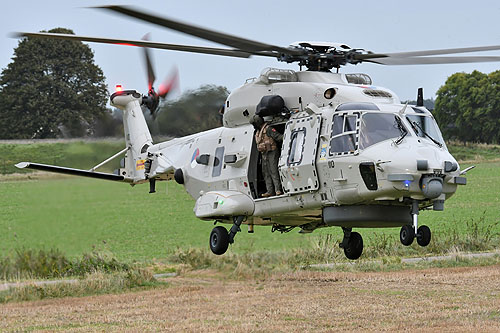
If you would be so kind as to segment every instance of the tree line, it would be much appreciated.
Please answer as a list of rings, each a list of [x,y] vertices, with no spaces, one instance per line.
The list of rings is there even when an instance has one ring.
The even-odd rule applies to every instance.
[[[36,38],[22,38],[14,52],[13,60],[0,74],[0,139],[21,139],[94,136],[123,136],[121,110],[107,108],[109,95],[102,70],[94,62],[93,52],[88,45],[74,41]],[[425,100],[426,106],[431,109],[446,139],[468,142],[500,143],[500,70],[487,74],[475,71],[471,73],[458,73],[451,75],[437,93],[436,99]],[[177,100],[168,100],[162,103],[155,119],[145,113],[152,135],[183,136],[220,126],[221,122],[219,111],[229,93],[227,87],[206,85],[197,89],[184,92]],[[70,29],[56,28],[48,32],[74,34]]]

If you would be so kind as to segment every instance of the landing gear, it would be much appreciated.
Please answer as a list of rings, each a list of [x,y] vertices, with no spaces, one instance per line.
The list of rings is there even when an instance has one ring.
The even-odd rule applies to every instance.
[[[418,201],[414,200],[412,205],[412,209],[411,213],[413,221],[413,225],[406,225],[401,228],[400,235],[400,240],[403,245],[408,246],[412,244],[415,237],[417,238],[417,243],[421,246],[425,247],[430,243],[431,237],[431,232],[428,226],[422,226],[418,227],[418,218],[419,212]]]
[[[234,243],[234,238],[237,232],[241,231],[240,226],[243,221],[244,216],[238,216],[233,218],[233,225],[228,233],[227,229],[221,226],[218,226],[213,229],[210,235],[210,248],[213,253],[217,255],[222,255],[227,251],[229,244]]]
[[[403,245],[408,246],[412,244],[415,237],[415,234],[414,229],[412,225],[406,225],[402,227],[400,231],[400,240]]]
[[[430,228],[424,225],[418,228],[417,235],[416,234],[418,244],[423,247],[427,246],[430,242],[431,238],[431,233]]]
[[[363,241],[362,237],[359,233],[351,231],[351,228],[343,228],[344,233],[344,237],[340,247],[344,249],[345,256],[349,259],[354,260],[358,259],[361,255],[363,250]]]

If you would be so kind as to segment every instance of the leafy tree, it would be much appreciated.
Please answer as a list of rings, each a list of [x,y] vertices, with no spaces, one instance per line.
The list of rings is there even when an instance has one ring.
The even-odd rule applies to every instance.
[[[105,112],[108,93],[103,72],[94,62],[92,49],[81,42],[41,38],[24,38],[19,42],[18,46],[14,51],[13,61],[2,72],[0,80],[0,138],[47,138],[61,136],[63,128],[70,136],[81,136],[91,129],[93,124]],[[57,28],[48,32],[74,34],[70,29]]]
[[[444,136],[449,139],[457,139],[463,141],[473,142],[496,143],[500,142],[500,71],[496,71],[489,74],[485,74],[478,71],[470,73],[456,73],[449,77],[444,85],[438,90],[437,95],[435,113],[435,117],[440,124],[443,131]]]
[[[98,118],[94,126],[92,136],[95,137],[123,137],[124,133],[123,124],[122,112],[119,108],[112,109],[114,110],[109,109]]]
[[[178,136],[183,136],[221,126],[221,118],[218,111],[224,103],[229,93],[226,87],[211,85],[205,85],[196,90],[191,90],[186,92],[177,100],[166,102],[161,108],[156,120],[158,126],[159,134]],[[155,126],[150,126],[150,128],[155,128]]]

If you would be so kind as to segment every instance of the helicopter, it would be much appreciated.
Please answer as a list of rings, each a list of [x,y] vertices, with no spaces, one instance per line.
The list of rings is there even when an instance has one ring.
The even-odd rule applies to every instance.
[[[447,200],[454,195],[458,187],[467,183],[465,175],[473,166],[463,170],[448,149],[432,113],[423,106],[423,89],[418,89],[416,105],[403,104],[393,91],[375,85],[367,74],[346,74],[338,72],[341,67],[366,62],[384,65],[410,65],[485,62],[500,61],[499,56],[447,56],[451,54],[500,50],[500,45],[394,53],[376,53],[351,47],[342,43],[318,42],[297,42],[285,47],[254,41],[148,13],[127,6],[104,6],[99,8],[224,45],[230,48],[205,47],[154,42],[147,40],[130,40],[48,33],[18,33],[17,37],[39,37],[134,46],[232,57],[249,58],[253,56],[272,57],[281,62],[299,64],[300,70],[266,68],[257,76],[231,92],[224,104],[222,127],[154,144],[141,107],[146,107],[154,114],[161,98],[169,91],[163,88],[159,95],[154,88],[154,75],[147,51],[145,55],[148,72],[148,92],[145,96],[135,90],[118,89],[110,97],[110,104],[123,110],[123,117],[126,148],[89,170],[76,169],[30,162],[17,163],[17,167],[124,182],[132,185],[150,182],[150,193],[154,192],[158,181],[177,181],[195,200],[194,215],[201,220],[230,225],[229,230],[221,225],[214,226],[209,238],[210,250],[218,256],[225,253],[244,223],[252,234],[255,226],[271,226],[272,231],[287,232],[299,227],[301,233],[310,233],[319,228],[342,227],[343,239],[339,244],[348,259],[357,260],[363,252],[363,237],[352,228],[400,228],[400,242],[407,247],[415,241],[425,248],[431,241],[431,228],[417,223],[420,210],[443,211]],[[278,167],[283,193],[268,197],[261,197],[266,191],[262,168],[262,155],[257,149],[255,131],[249,120],[257,114],[284,137],[278,147],[280,154]],[[123,154],[119,169],[112,173],[102,173],[94,170]]]

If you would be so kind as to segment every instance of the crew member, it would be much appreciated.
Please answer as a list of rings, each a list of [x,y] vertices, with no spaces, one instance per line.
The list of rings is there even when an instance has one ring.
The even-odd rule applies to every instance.
[[[278,142],[282,142],[284,136],[274,128],[259,115],[255,115],[251,118],[250,122],[254,127],[256,131],[255,136],[258,151],[261,153],[262,159],[262,172],[265,180],[266,188],[266,193],[262,194],[262,197],[268,197],[276,195],[282,195],[283,193],[279,176],[278,165],[280,154],[278,147]]]

